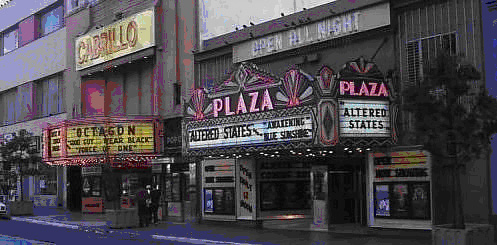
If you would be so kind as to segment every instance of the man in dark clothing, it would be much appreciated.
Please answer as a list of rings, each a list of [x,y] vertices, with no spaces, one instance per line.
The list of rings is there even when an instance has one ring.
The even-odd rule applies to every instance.
[[[150,220],[149,208],[147,204],[150,200],[150,196],[147,190],[146,189],[142,189],[137,193],[138,205],[138,211],[140,227],[146,226],[148,227]]]
[[[155,189],[151,191],[150,196],[151,194],[151,207],[150,209],[152,221],[153,224],[157,224],[158,222],[158,210],[160,199],[161,194],[159,188],[158,190],[158,186],[157,185]]]

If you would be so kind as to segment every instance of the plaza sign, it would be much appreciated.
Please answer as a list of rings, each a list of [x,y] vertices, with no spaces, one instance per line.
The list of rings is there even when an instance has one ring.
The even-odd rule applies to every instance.
[[[154,10],[149,10],[134,15],[130,17],[101,28],[81,37],[77,38],[75,42],[76,66],[76,70],[81,70],[91,66],[105,62],[137,51],[151,47],[155,45],[154,28]]]

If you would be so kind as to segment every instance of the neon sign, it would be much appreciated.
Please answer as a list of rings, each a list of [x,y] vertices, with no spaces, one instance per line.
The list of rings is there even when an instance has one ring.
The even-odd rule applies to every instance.
[[[155,44],[154,35],[154,11],[148,10],[99,29],[77,39],[75,43],[76,65],[76,69],[79,70],[101,63],[153,46]]]
[[[224,99],[213,99],[213,116],[217,118],[220,112],[224,112],[224,115],[228,116],[238,114],[246,113],[250,112],[250,113],[262,111],[273,110],[273,103],[269,93],[268,89],[265,89],[264,92],[260,93],[256,91],[248,93],[250,103],[246,103],[244,98],[243,93],[240,93],[237,101],[237,105],[235,110],[231,111],[232,106],[231,101],[229,96],[224,97]],[[247,108],[247,104],[249,105]]]
[[[384,97],[388,97],[389,93],[386,85],[382,82],[379,83],[375,82],[368,82],[362,81],[362,84],[360,86],[356,86],[356,81],[340,81],[340,95],[363,96]]]

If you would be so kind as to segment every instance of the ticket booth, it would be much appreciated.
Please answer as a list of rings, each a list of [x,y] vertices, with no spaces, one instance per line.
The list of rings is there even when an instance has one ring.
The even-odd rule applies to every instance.
[[[313,221],[311,225],[311,229],[320,229],[327,230],[328,228],[328,197],[328,166],[319,166],[315,165],[317,166],[312,166],[311,173],[312,202]]]

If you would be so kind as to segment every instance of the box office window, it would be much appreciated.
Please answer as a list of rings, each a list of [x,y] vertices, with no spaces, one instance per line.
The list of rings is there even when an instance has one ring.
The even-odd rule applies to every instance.
[[[426,182],[397,182],[395,183],[376,183],[374,187],[374,193],[375,216],[383,218],[406,219],[431,219],[430,190],[430,184]]]
[[[259,175],[261,196],[261,210],[279,210],[302,209],[309,209],[310,207],[311,194],[310,177],[310,164],[302,162],[283,162],[261,162]]]
[[[209,214],[234,215],[235,215],[235,197],[234,188],[230,187],[219,187],[215,188],[204,188],[204,213]]]

